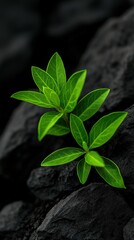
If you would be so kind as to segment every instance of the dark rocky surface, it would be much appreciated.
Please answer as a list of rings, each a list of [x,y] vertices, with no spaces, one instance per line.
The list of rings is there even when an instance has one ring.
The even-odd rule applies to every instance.
[[[30,205],[20,201],[16,202],[14,202],[4,207],[0,213],[0,233],[5,232],[13,232],[18,231],[22,228],[25,221],[26,216],[30,214],[33,209],[32,208]]]
[[[35,203],[34,205],[30,204],[20,201],[9,204],[1,210],[0,215],[0,239],[6,240],[8,239],[13,240],[30,239],[31,234],[33,233],[36,228],[40,225],[46,214],[46,206],[40,203]]]
[[[134,70],[133,72],[134,66],[134,40],[134,34],[133,30],[134,24],[134,9],[130,10],[123,17],[110,20],[100,29],[89,46],[86,50],[80,62],[79,68],[88,68],[87,84],[86,82],[85,92],[94,89],[102,87],[109,87],[111,90],[111,94],[107,101],[105,105],[106,110],[110,111],[118,109],[123,110],[133,104],[134,98]]]
[[[129,221],[124,228],[123,234],[124,240],[133,240],[134,238],[134,218],[130,219]]]
[[[59,141],[55,145],[55,137],[49,135],[44,142],[43,140],[40,144],[37,139],[37,124],[41,115],[46,111],[44,108],[40,108],[26,103],[22,103],[15,111],[11,117],[10,121],[2,135],[0,141],[0,176],[5,182],[5,184],[9,183],[9,192],[7,192],[7,199],[10,199],[10,195],[12,191],[13,200],[19,193],[21,197],[26,195],[25,190],[26,192],[26,181],[32,169],[40,165],[41,162],[45,156],[56,148],[60,148],[63,143],[63,139],[59,138]],[[47,146],[45,146],[47,141]]]
[[[129,5],[128,1],[124,0],[118,0],[120,1],[112,0],[107,1],[105,0],[96,0],[98,1],[92,0],[87,0],[83,1],[79,0],[68,0],[70,1],[65,0],[67,1],[62,1],[58,4],[56,9],[49,18],[50,18],[48,29],[49,34],[54,35],[62,35],[72,31],[72,29],[76,28],[76,29],[80,27],[80,26],[89,25],[89,26],[94,25],[94,27],[97,22],[99,24],[110,17],[118,15],[125,11],[129,6]]]
[[[105,239],[118,240],[116,239],[122,240],[123,228],[127,220],[133,215],[133,211],[129,207],[124,201],[118,193],[107,186],[102,184],[92,184],[73,193],[64,200],[60,201],[57,205],[52,208],[42,223],[37,230],[37,239],[43,240],[46,239],[52,239],[56,240],[65,239],[69,240],[70,239],[76,240],[83,239],[83,240],[90,239],[102,240]]]
[[[20,88],[29,87],[30,83],[28,77],[26,74],[27,71],[30,71],[30,67],[32,60],[34,49],[34,44],[36,37],[37,39],[40,23],[40,17],[37,10],[36,12],[33,8],[29,8],[29,3],[21,1],[2,1],[0,3],[0,86],[1,92],[0,101],[0,108],[3,113],[3,116],[0,121],[0,133],[1,133],[6,122],[8,121],[9,115],[15,106],[12,102],[9,101],[9,98],[12,92],[13,92]],[[6,107],[7,111],[4,111]],[[33,7],[32,0],[31,2]]]
[[[97,29],[108,19],[114,16],[119,16],[124,12],[130,7],[130,3],[126,0],[108,0],[110,1],[104,0],[83,0],[85,1],[77,0],[66,0],[64,1],[59,1],[59,3],[51,12],[48,17],[48,23],[46,28],[45,28],[47,36],[54,42],[56,42],[56,46],[59,50],[59,52],[63,52],[61,43],[63,42],[66,49],[63,54],[65,65],[67,68],[69,75],[77,65],[81,56],[86,48],[87,45],[93,37]],[[72,69],[68,68],[68,61],[71,68]]]
[[[0,209],[0,240],[7,240],[70,240],[126,240],[133,239],[134,208],[133,204],[134,198],[134,166],[133,162],[134,150],[134,50],[134,15],[133,0],[109,0],[89,0],[51,1],[47,2],[40,0],[17,1],[1,0],[0,5],[0,87],[1,91],[0,100],[1,115],[0,120]],[[111,111],[122,110],[127,110],[129,114],[113,138],[105,145],[99,149],[100,153],[116,162],[120,169],[126,185],[127,190],[116,189],[104,184],[102,179],[92,170],[85,188],[79,184],[76,174],[75,162],[62,166],[41,168],[40,163],[49,153],[59,148],[67,146],[76,146],[70,135],[62,137],[47,136],[40,144],[37,138],[37,124],[40,117],[46,110],[29,104],[25,104],[9,98],[15,91],[35,88],[30,72],[31,64],[45,69],[48,59],[55,51],[59,52],[64,61],[68,76],[76,70],[87,68],[87,78],[85,92],[101,87],[109,87],[112,92],[98,114],[87,123],[88,128],[101,116]]]
[[[34,195],[45,202],[50,202],[48,201],[54,202],[54,200],[58,199],[64,196],[64,197],[80,187],[80,184],[77,177],[76,172],[76,165],[73,161],[72,163],[68,164],[67,165],[54,168],[50,167],[39,168],[35,169],[32,171],[27,183],[29,188]]]

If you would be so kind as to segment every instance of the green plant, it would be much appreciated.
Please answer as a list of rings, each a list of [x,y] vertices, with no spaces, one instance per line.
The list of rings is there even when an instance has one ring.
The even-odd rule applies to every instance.
[[[86,79],[86,70],[82,70],[75,73],[66,82],[66,74],[63,62],[58,53],[55,53],[50,60],[45,71],[37,67],[32,67],[32,73],[33,79],[39,90],[38,92],[34,91],[21,91],[13,94],[11,97],[46,108],[52,109],[54,110],[44,113],[40,118],[38,126],[38,138],[40,142],[47,134],[58,136],[66,135],[70,132],[80,147],[76,148],[74,147],[70,147],[59,149],[49,155],[42,161],[41,166],[55,166],[68,163],[82,156],[82,158],[77,165],[77,174],[80,182],[83,184],[87,181],[91,168],[94,167],[100,176],[111,186],[121,188],[125,188],[124,182],[118,167],[113,161],[99,154],[95,149],[106,143],[114,134],[127,115],[127,112],[114,112],[104,116],[95,123],[88,134],[86,130],[83,122],[90,118],[98,111],[110,92],[110,89],[106,88],[97,89],[87,94],[80,101],[79,98],[81,93]]]

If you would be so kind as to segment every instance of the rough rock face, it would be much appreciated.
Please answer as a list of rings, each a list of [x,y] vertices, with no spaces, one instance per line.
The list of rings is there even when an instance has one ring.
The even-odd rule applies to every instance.
[[[30,239],[31,233],[33,233],[41,223],[44,218],[46,214],[46,206],[45,206],[40,203],[40,205],[37,203],[32,205],[21,201],[19,201],[10,204],[3,208],[1,212],[0,213],[0,239],[5,240],[9,239],[12,240],[26,240]]]
[[[97,24],[95,23],[100,23],[108,18],[112,17],[113,16],[122,12],[129,6],[128,2],[125,0],[117,0],[119,1],[113,0],[108,0],[110,1],[105,0],[101,1],[101,0],[94,1],[96,0],[87,0],[83,1],[79,0],[73,0],[69,1],[65,0],[67,1],[61,1],[54,12],[50,18],[50,25],[48,26],[48,30],[50,34],[54,35],[65,34],[75,28],[79,27],[79,24],[84,25],[89,25],[89,26]]]
[[[50,39],[52,36],[53,42],[56,42],[55,49],[59,49],[59,52],[62,52],[68,72],[69,76],[73,70],[77,67],[79,60],[85,49],[87,45],[93,37],[96,31],[106,20],[113,16],[118,16],[125,11],[126,11],[129,6],[129,2],[126,0],[83,0],[85,1],[77,0],[65,0],[63,1],[59,1],[59,3],[48,16],[48,22],[47,29],[45,26],[44,31],[46,31],[46,34]],[[64,48],[66,48],[66,51],[62,51],[61,47],[61,43],[64,43]],[[68,61],[70,65],[66,64]]]
[[[86,50],[81,60],[79,65],[79,69],[87,68],[88,72],[87,81],[85,89],[85,92],[94,89],[102,87],[109,87],[111,90],[111,94],[106,103],[104,107],[110,111],[114,109],[118,109],[122,110],[131,105],[129,104],[133,104],[134,98],[134,70],[134,30],[133,32],[134,24],[134,9],[133,9],[120,18],[115,18],[107,22],[98,32],[92,42]]]
[[[123,234],[124,240],[133,240],[134,238],[134,218],[130,219],[129,221],[124,228],[124,230]]]
[[[9,194],[10,196],[10,191],[14,191],[14,196],[20,192],[21,196],[27,194],[22,192],[26,187],[26,181],[29,175],[31,170],[36,167],[39,166],[44,157],[54,150],[60,147],[63,143],[63,139],[59,137],[59,141],[55,142],[55,137],[51,136],[46,137],[46,139],[40,143],[38,142],[37,137],[37,125],[40,117],[46,110],[46,109],[31,105],[32,104],[22,103],[14,112],[0,140],[0,176],[6,181],[6,185],[9,180]],[[47,141],[47,146],[45,145]]]
[[[4,80],[2,81],[8,80],[8,79],[10,75],[10,80],[15,77],[17,73],[21,73],[26,66],[31,60],[32,54],[33,41],[38,31],[39,23],[39,18],[37,13],[32,10],[29,9],[23,4],[12,3],[12,4],[8,2],[8,6],[7,4],[0,4],[0,26],[1,30],[0,37],[1,35],[0,50],[1,54],[0,55],[0,63],[1,81]]]
[[[73,193],[64,200],[61,201],[51,209],[42,223],[37,230],[37,239],[43,240],[46,239],[60,240],[64,238],[68,240],[70,239],[77,240],[96,239],[101,240],[105,239],[116,240],[122,240],[123,228],[127,220],[132,216],[133,216],[133,212],[118,193],[107,186],[102,184],[92,184]]]
[[[9,100],[10,95],[18,89],[20,89],[26,86],[30,86],[30,82],[26,73],[30,68],[34,50],[34,43],[36,38],[38,34],[38,30],[40,25],[40,18],[37,11],[34,11],[35,1],[28,1],[24,3],[24,1],[10,1],[6,0],[6,1],[0,0],[0,30],[1,28],[0,35],[0,87],[1,91],[0,98],[0,107],[2,114],[2,118],[0,118],[0,134],[3,130],[3,128],[7,122],[11,113],[14,108],[13,102]]]
[[[5,232],[14,232],[19,230],[24,226],[22,226],[25,222],[24,220],[27,215],[32,211],[32,206],[30,206],[30,205],[20,201],[16,202],[15,202],[4,207],[0,213],[0,233]]]
[[[29,188],[36,197],[44,201],[45,202],[54,202],[58,197],[58,199],[61,197],[66,196],[72,192],[80,187],[80,184],[76,175],[76,165],[73,161],[72,163],[62,166],[53,168],[51,167],[40,168],[34,169],[31,173],[27,183]]]

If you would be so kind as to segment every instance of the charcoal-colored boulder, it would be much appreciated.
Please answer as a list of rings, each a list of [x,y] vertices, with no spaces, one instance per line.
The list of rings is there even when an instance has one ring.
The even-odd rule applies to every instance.
[[[0,36],[1,40],[0,45],[0,66],[1,78],[0,83],[3,79],[4,82],[7,81],[11,80],[18,76],[18,74],[22,73],[23,71],[30,62],[32,57],[33,45],[34,40],[37,35],[40,21],[38,14],[33,10],[29,8],[29,10],[25,4],[12,3],[8,1],[7,5],[4,0],[4,3],[0,2],[0,30],[1,28]]]
[[[19,201],[9,204],[2,209],[0,213],[0,239],[3,240],[26,240],[30,239],[30,237],[35,231],[41,223],[44,218],[46,214],[46,210],[47,206],[37,202],[33,202],[33,204],[24,202],[22,201]]]
[[[32,209],[31,205],[28,204],[21,201],[17,201],[19,202],[14,202],[6,206],[1,210],[0,215],[0,233],[5,232],[15,232],[19,230],[25,222],[25,218],[32,210]]]
[[[0,215],[0,239],[4,240],[11,239],[13,240],[18,239],[13,235],[15,235],[20,232],[26,227],[28,223],[33,209],[32,205],[25,203],[21,201],[17,201],[19,202],[14,202],[6,206],[1,210]],[[22,238],[18,238],[19,239],[21,239]]]
[[[31,173],[27,183],[29,188],[34,195],[45,202],[53,202],[57,199],[59,199],[64,196],[64,197],[80,187],[81,186],[79,182],[78,178],[76,174],[76,162],[72,162],[72,163],[57,167],[45,167],[34,169]]]
[[[27,103],[21,103],[15,110],[12,115],[7,126],[2,135],[0,141],[0,176],[9,182],[9,189],[12,191],[8,194],[11,196],[13,187],[15,193],[12,195],[22,194],[22,196],[26,194],[23,192],[23,188],[26,188],[26,181],[29,175],[31,170],[35,168],[40,166],[41,161],[51,152],[55,149],[55,150],[61,147],[64,141],[64,138],[59,138],[58,142],[56,139],[58,138],[52,136],[48,136],[41,142],[38,141],[37,132],[37,127],[40,117],[46,110],[45,108],[41,108]]]
[[[107,87],[111,89],[111,93],[107,101],[104,106],[109,111],[118,109],[122,110],[131,105],[129,104],[133,104],[134,98],[134,62],[134,30],[133,32],[134,24],[134,9],[132,9],[119,18],[114,18],[110,20],[98,31],[93,40],[85,51],[79,65],[78,69],[87,68],[87,80],[85,88],[85,93],[96,88]]]
[[[44,32],[45,36],[51,39],[50,44],[54,43],[54,48],[62,55],[67,70],[68,76],[72,73],[77,66],[80,58],[97,30],[106,20],[113,16],[117,16],[126,11],[129,6],[128,0],[83,0],[85,1],[77,0],[65,0],[58,3],[53,9],[48,16],[47,23],[47,27],[44,21]],[[66,49],[66,51],[63,50]]]
[[[134,218],[131,218],[124,228],[123,234],[124,240],[133,240],[134,238]]]
[[[53,11],[52,15],[50,15],[49,26],[48,30],[50,34],[54,35],[58,35],[67,34],[67,32],[70,32],[76,28],[76,29],[83,25],[87,25],[92,27],[93,28],[95,24],[99,23],[99,24],[108,18],[112,17],[113,16],[121,14],[129,6],[128,2],[125,0],[108,0],[110,1],[104,0],[96,0],[98,1],[92,0],[87,0],[83,1],[79,0],[69,0],[71,1],[64,0],[66,1],[61,1]]]
[[[94,240],[92,239],[105,240],[109,239],[112,240],[122,240],[123,234],[123,228],[128,220],[133,216],[133,212],[120,195],[118,191],[114,191],[111,187],[103,184],[90,184],[88,186],[74,192],[65,199],[61,201],[50,210],[42,223],[37,230],[37,239],[42,240],[48,239],[55,240],[59,240],[63,239],[70,240],[68,239],[79,240]]]
[[[34,10],[34,4],[29,4],[23,1],[11,1],[7,0],[5,1],[1,0],[0,3],[0,88],[1,92],[0,97],[0,107],[2,115],[0,119],[0,135],[3,130],[15,105],[10,99],[10,95],[14,92],[32,86],[32,80],[30,83],[30,73],[31,63],[35,46],[35,41],[38,35],[39,31],[40,21],[40,17],[37,10]]]

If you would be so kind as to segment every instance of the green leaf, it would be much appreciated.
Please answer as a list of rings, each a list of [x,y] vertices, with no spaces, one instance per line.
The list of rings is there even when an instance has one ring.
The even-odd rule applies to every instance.
[[[48,132],[55,124],[58,120],[62,117],[63,113],[53,112],[46,112],[46,113],[42,115],[39,121],[38,126],[38,140],[41,141]]]
[[[79,179],[79,181],[83,184],[85,184],[86,180],[87,181],[91,168],[91,166],[85,162],[85,159],[83,159],[79,161],[77,165],[77,175]]]
[[[66,85],[67,86],[63,89],[61,97],[62,101],[61,102],[63,105],[64,110],[69,113],[70,112],[74,109],[77,103],[79,97],[83,88],[83,86],[85,82],[86,74],[86,70],[82,70],[82,71],[77,72],[73,74],[67,82]]]
[[[120,125],[126,117],[128,113],[126,112],[114,112],[104,116],[95,123],[91,129],[90,134],[89,132],[90,144],[90,149],[96,148],[101,146],[109,140],[114,134]]]
[[[68,134],[70,132],[70,128],[68,127],[67,126],[65,122],[61,117],[56,123],[48,132],[48,134],[56,136],[60,136]]]
[[[85,128],[83,123],[81,119],[77,116],[73,114],[70,114],[70,124],[71,132],[74,138],[78,144],[82,147],[83,147],[83,142],[86,142],[88,145],[88,135]]]
[[[68,148],[63,148],[55,151],[55,152],[52,153],[48,156],[42,161],[41,166],[56,166],[68,163],[76,159],[84,154],[84,151],[82,149],[70,147],[66,147]]]
[[[10,97],[20,100],[30,103],[31,103],[38,106],[48,108],[53,108],[54,106],[44,95],[44,94],[38,92],[32,91],[20,91],[15,93]]]
[[[93,151],[88,151],[90,152],[86,153],[85,157],[85,161],[88,162],[86,163],[92,166],[102,167],[106,166],[104,164],[104,162],[103,158],[97,153],[99,152]]]
[[[51,76],[56,82],[59,88],[60,91],[66,83],[66,74],[63,62],[59,54],[56,52],[51,58],[49,62],[46,70],[49,75],[51,75]]]
[[[86,152],[90,149],[89,148],[86,142],[84,140],[82,143],[82,147]]]
[[[49,101],[47,102],[51,102],[49,103],[56,107],[60,107],[60,100],[56,92],[53,90],[47,87],[43,87],[43,92],[45,96],[45,98]]]
[[[42,93],[43,91],[43,87],[49,87],[49,88],[54,90],[58,95],[59,93],[59,91],[55,81],[54,80],[48,73],[41,69],[37,67],[32,66],[34,67],[31,68],[32,72],[32,76],[35,83]]]
[[[98,111],[108,95],[110,91],[110,89],[104,88],[100,89],[97,89],[89,93],[81,99],[74,110],[74,113],[80,117],[82,121],[84,121],[90,118]]]
[[[96,167],[96,170],[101,177],[110,185],[114,187],[121,188],[126,188],[124,184],[124,182],[119,169],[117,165],[114,162],[107,158],[103,157],[105,165],[106,166],[102,168]]]

